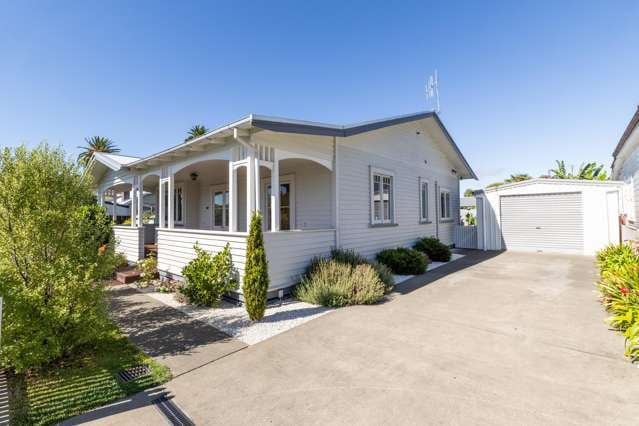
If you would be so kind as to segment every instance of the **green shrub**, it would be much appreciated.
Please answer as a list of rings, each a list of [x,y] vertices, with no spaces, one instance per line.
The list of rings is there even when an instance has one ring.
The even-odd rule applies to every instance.
[[[384,297],[385,291],[385,285],[372,265],[366,264],[361,264],[354,266],[331,259],[319,259],[315,264],[315,268],[311,274],[304,277],[295,290],[295,294],[297,298],[308,303],[325,306],[336,307],[358,304],[369,304],[376,303]]]
[[[608,320],[612,327],[624,335],[626,342],[626,349],[625,354],[634,361],[639,360],[639,261],[632,248],[626,244],[609,246],[597,253],[597,259],[600,269],[601,278],[597,286],[602,296],[602,302],[611,315]]]
[[[80,346],[93,343],[104,336],[108,322],[104,300],[104,288],[101,279],[112,274],[116,266],[111,228],[104,209],[93,205],[94,201],[90,178],[85,177],[75,164],[67,159],[63,151],[43,144],[31,150],[23,146],[14,149],[4,148],[0,153],[0,294],[4,299],[0,361],[3,367],[19,372],[46,364],[71,354]]]
[[[130,226],[132,223],[132,221],[130,217],[125,219],[124,219],[120,225],[125,226]]]
[[[268,266],[264,245],[262,230],[262,219],[260,213],[257,211],[253,213],[250,225],[249,234],[247,241],[246,258],[244,277],[243,292],[246,309],[250,319],[254,321],[260,320],[263,318],[267,302],[267,293],[269,285]]]
[[[386,266],[382,264],[370,262],[364,257],[352,250],[344,249],[332,249],[328,258],[320,257],[313,258],[306,270],[304,276],[311,276],[323,260],[332,260],[338,263],[352,266],[365,265],[371,265],[378,273],[379,277],[386,286],[388,291],[392,290],[395,283],[392,271]]]
[[[128,261],[126,256],[124,253],[118,252],[119,253],[115,253],[115,264],[116,268],[122,268],[128,266]]]
[[[158,273],[157,268],[157,260],[156,256],[152,254],[146,258],[138,262],[138,268],[141,273],[139,282],[144,286],[150,285],[157,276]]]
[[[450,248],[446,245],[440,242],[438,238],[432,237],[426,237],[417,241],[414,248],[419,251],[426,254],[431,261],[446,262],[450,261],[452,255]]]
[[[621,244],[612,244],[599,251],[597,254],[597,261],[601,272],[604,272],[618,269],[620,266],[628,264],[639,264],[639,256],[636,255],[630,245],[625,243]]]
[[[401,247],[393,249],[387,249],[382,251],[377,254],[377,261],[387,266],[396,274],[407,275],[415,275],[425,273],[428,261],[425,255],[416,250]]]
[[[182,275],[187,281],[180,291],[190,302],[198,305],[213,306],[218,306],[223,295],[237,288],[238,283],[237,276],[237,272],[233,266],[231,252],[228,242],[221,252],[213,255],[200,248],[197,243],[194,247],[197,256],[189,262],[182,270]]]
[[[391,269],[387,266],[381,263],[373,263],[372,266],[377,273],[379,278],[384,283],[385,287],[387,293],[391,291],[395,284],[394,275]]]

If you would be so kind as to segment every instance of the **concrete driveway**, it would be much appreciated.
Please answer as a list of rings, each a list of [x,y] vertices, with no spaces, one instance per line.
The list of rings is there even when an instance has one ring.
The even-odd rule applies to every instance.
[[[597,275],[593,258],[535,254],[504,253],[497,255],[475,252],[460,260],[400,285],[390,301],[379,305],[341,309],[179,377],[166,385],[174,400],[197,424],[605,424],[636,424],[639,411],[639,370],[623,358],[623,338],[608,330],[593,285]],[[137,424],[158,424],[151,416],[137,416]]]

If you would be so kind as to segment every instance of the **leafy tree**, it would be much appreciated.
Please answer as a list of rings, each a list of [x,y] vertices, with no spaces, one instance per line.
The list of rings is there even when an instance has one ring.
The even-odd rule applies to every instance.
[[[464,193],[464,197],[472,197],[474,196],[473,192],[474,190],[470,188],[467,188]]]
[[[78,156],[77,160],[80,165],[85,166],[88,164],[94,153],[98,152],[109,153],[115,153],[120,152],[120,149],[116,147],[115,143],[106,137],[98,136],[94,136],[89,138],[85,138],[86,146],[78,147],[83,150]]]
[[[532,179],[532,176],[528,175],[530,174],[511,174],[509,178],[505,179],[504,183],[512,183],[519,182]]]
[[[262,219],[260,213],[256,211],[253,214],[250,225],[249,234],[247,241],[246,258],[243,288],[243,293],[245,300],[246,309],[251,320],[259,320],[263,318],[267,301],[267,292],[269,284],[268,267],[263,238],[262,229]]]
[[[487,185],[486,188],[490,188],[502,186],[505,183],[503,182],[494,182],[492,183]]]
[[[186,135],[188,135],[184,142],[187,142],[191,140],[204,135],[209,132],[209,128],[208,130],[204,125],[197,124],[190,128]]]
[[[104,208],[86,207],[94,202],[89,180],[84,179],[77,165],[67,160],[61,149],[53,149],[44,143],[31,151],[23,146],[14,149],[6,148],[0,152],[0,295],[4,298],[2,344],[0,351],[0,364],[19,372],[39,366],[69,354],[77,347],[93,342],[106,330],[107,319],[101,278],[113,272],[115,261],[110,223]]]

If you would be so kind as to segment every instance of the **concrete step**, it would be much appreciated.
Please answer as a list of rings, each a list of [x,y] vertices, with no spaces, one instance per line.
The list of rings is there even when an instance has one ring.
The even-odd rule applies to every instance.
[[[128,269],[124,270],[116,271],[116,281],[121,283],[126,284],[136,281],[140,278],[141,272],[136,269]]]

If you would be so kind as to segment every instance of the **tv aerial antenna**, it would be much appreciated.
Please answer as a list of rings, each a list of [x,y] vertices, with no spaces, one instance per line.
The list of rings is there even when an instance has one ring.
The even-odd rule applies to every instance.
[[[434,73],[429,76],[426,86],[426,96],[428,100],[435,98],[435,107],[434,112],[439,113],[440,111],[439,87],[438,82],[438,72],[436,68]]]

